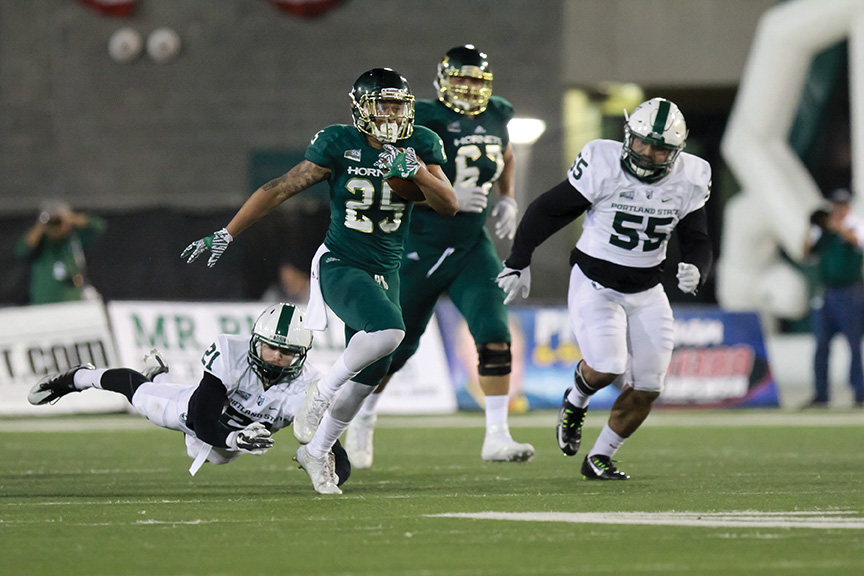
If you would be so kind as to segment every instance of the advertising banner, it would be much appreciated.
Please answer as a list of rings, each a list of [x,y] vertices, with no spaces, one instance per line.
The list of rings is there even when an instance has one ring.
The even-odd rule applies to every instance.
[[[682,308],[675,308],[675,347],[660,402],[666,406],[735,407],[779,407],[779,390],[771,371],[759,318],[755,312],[728,312],[713,308]]]
[[[255,320],[268,304],[257,302],[227,303],[194,303],[139,301],[109,302],[108,308],[121,365],[140,369],[144,355],[154,348],[158,349],[168,361],[171,377],[180,383],[198,383],[202,374],[202,354],[220,333],[250,335]],[[456,403],[437,326],[432,325],[422,341],[418,352],[390,383],[379,402],[379,412],[404,414],[449,413],[456,411]],[[324,374],[344,349],[344,324],[331,313],[328,317],[328,330],[314,333],[313,346],[307,360]]]
[[[747,312],[727,312],[712,308],[682,308],[674,310],[676,341],[663,393],[657,406],[728,407],[779,406],[778,388],[771,373],[758,315]],[[513,370],[511,376],[511,413],[532,409],[559,409],[564,391],[572,385],[575,367],[582,356],[571,329],[567,309],[563,307],[510,307],[510,318],[513,358]],[[460,314],[449,301],[441,301],[437,313],[460,410],[478,410],[482,403],[474,343]],[[600,408],[610,408],[620,391],[613,385],[600,391],[592,398],[591,405]],[[621,380],[622,384],[633,376],[626,374]]]
[[[0,309],[0,415],[33,414],[43,415],[67,413],[123,411],[129,404],[123,396],[90,390],[70,395],[55,405],[33,406],[28,403],[27,394],[30,388],[48,374],[66,370],[76,365],[89,362],[98,367],[108,367],[116,364],[117,359],[104,307],[100,301],[80,302]]]

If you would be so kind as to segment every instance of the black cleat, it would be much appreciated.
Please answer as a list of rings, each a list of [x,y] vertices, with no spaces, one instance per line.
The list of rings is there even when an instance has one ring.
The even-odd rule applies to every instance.
[[[559,413],[556,429],[557,440],[559,447],[565,455],[570,456],[576,455],[581,445],[582,430],[587,412],[587,407],[583,408],[576,407],[567,400],[567,398],[572,388],[568,388],[565,392]]]
[[[38,383],[32,387],[28,394],[28,400],[31,405],[43,405],[56,402],[60,398],[70,393],[81,391],[74,386],[74,375],[78,370],[85,369],[92,370],[96,368],[91,364],[87,363],[82,365],[76,366],[70,369],[65,372],[52,374],[45,377]]]
[[[609,456],[596,454],[587,456],[583,462],[581,472],[584,480],[628,480],[630,476],[616,469]]]

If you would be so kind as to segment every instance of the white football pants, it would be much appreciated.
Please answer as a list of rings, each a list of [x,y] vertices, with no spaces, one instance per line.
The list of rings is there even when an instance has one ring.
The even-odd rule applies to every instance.
[[[571,325],[585,362],[596,371],[621,375],[628,371],[628,383],[636,390],[661,392],[673,350],[674,323],[671,307],[661,284],[644,291],[632,294],[622,293],[605,287],[587,278],[576,264],[571,272],[568,294],[568,307]]]
[[[197,387],[195,386],[166,383],[157,383],[145,382],[139,386],[132,398],[132,403],[137,412],[158,426],[169,429],[184,432],[189,457],[195,459],[207,444],[196,437],[194,432],[186,426],[186,420],[189,400]],[[225,464],[239,457],[242,453],[238,451],[230,451],[224,448],[212,447],[206,460],[214,464]]]

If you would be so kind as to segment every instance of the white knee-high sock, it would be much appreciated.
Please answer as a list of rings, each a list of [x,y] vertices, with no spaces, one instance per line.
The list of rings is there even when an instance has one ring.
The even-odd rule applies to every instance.
[[[327,374],[318,384],[318,390],[326,399],[332,399],[344,383],[353,378],[365,368],[380,359],[392,353],[398,346],[404,337],[404,331],[396,329],[388,329],[369,333],[362,331],[358,332],[352,337],[345,350]]]
[[[377,406],[383,393],[373,393],[368,397],[367,397],[360,409],[358,414],[369,415],[369,416],[377,414]]]
[[[578,387],[574,386],[570,391],[567,397],[568,401],[575,406],[579,408],[584,408],[588,406],[590,401],[590,396],[585,395],[580,391]]]
[[[336,441],[344,432],[348,427],[351,422],[342,421],[334,419],[329,410],[325,414],[312,440],[306,446],[307,451],[312,457],[320,459],[329,453]]]
[[[346,366],[343,353],[336,361],[328,372],[317,384],[319,393],[331,401],[341,386],[346,382],[359,374],[360,370],[352,370]]]
[[[625,440],[611,429],[607,422],[589,453],[589,456],[597,454],[613,457]]]
[[[91,370],[82,369],[75,372],[73,376],[73,380],[75,388],[82,390],[93,388],[101,389],[101,376],[108,370],[100,367],[99,369]]]
[[[509,395],[497,395],[493,396],[485,396],[484,400],[485,404],[485,420],[487,433],[493,431],[497,433],[504,433],[504,435],[509,435],[508,419],[509,399]]]

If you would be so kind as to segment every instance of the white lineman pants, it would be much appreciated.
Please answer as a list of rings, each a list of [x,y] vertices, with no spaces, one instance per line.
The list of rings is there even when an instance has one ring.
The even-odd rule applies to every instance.
[[[185,436],[188,456],[194,460],[207,445],[201,440],[196,437],[194,432],[186,426],[186,421],[189,401],[197,386],[166,383],[145,382],[139,386],[132,398],[132,403],[137,412],[158,426],[169,429],[183,432]],[[212,447],[206,461],[216,464],[225,464],[237,458],[242,452],[230,451],[224,448]]]
[[[605,287],[587,278],[576,264],[571,272],[568,296],[568,307],[571,325],[582,354],[588,366],[597,371],[620,375],[630,371],[628,380],[635,390],[661,392],[673,349],[674,322],[671,307],[661,284],[644,291],[632,294],[622,293]]]

